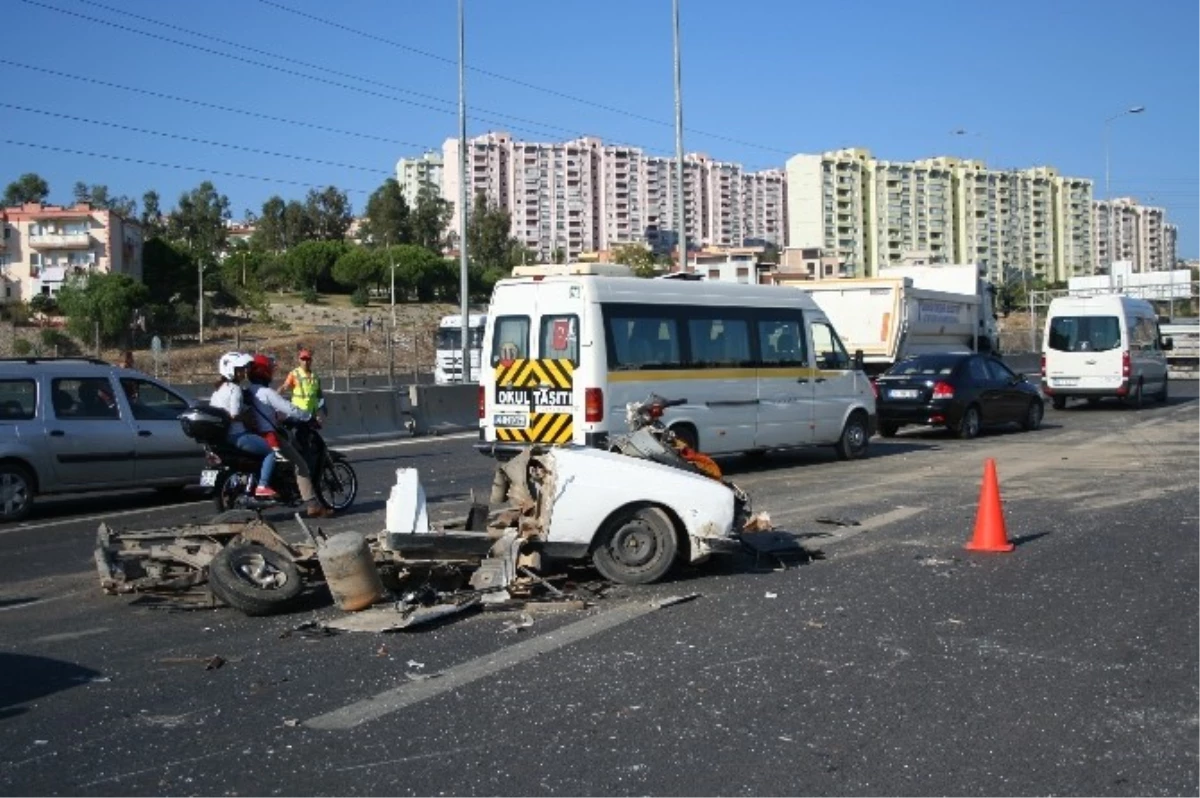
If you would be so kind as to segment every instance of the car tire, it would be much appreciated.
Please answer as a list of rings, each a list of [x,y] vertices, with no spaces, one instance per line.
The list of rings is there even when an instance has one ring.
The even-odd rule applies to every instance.
[[[1087,398],[1087,402],[1088,406],[1092,407],[1096,407],[1100,405],[1102,400],[1101,397],[1092,396]]]
[[[1041,425],[1044,415],[1044,407],[1042,402],[1037,399],[1032,399],[1024,415],[1021,425],[1025,431],[1033,431],[1038,429]]]
[[[1143,408],[1145,402],[1143,381],[1139,379],[1132,393],[1129,394],[1127,401],[1128,406],[1132,409],[1139,410]]]
[[[1067,397],[1057,395],[1052,397],[1052,407],[1056,410],[1065,410],[1067,402]]]
[[[896,436],[900,425],[889,423],[880,423],[879,430],[881,437],[888,438],[892,438]]]
[[[31,510],[36,494],[33,475],[28,469],[15,463],[0,464],[0,522],[16,522],[25,519]]]
[[[843,460],[853,460],[862,458],[866,455],[869,445],[870,432],[866,415],[860,411],[854,411],[848,418],[838,441],[835,447],[838,457]]]
[[[1169,400],[1169,376],[1164,375],[1162,386],[1160,391],[1156,395],[1156,400],[1162,404],[1167,404]]]
[[[981,428],[981,418],[979,409],[977,405],[972,404],[965,409],[960,419],[958,424],[954,429],[955,436],[961,439],[968,440],[972,439],[978,436]]]
[[[607,579],[618,584],[650,584],[664,577],[672,567],[679,551],[679,542],[673,522],[663,509],[653,506],[625,507],[611,517],[598,536],[598,543],[592,553],[593,565]]]
[[[303,583],[297,566],[285,555],[259,544],[231,544],[222,549],[209,564],[209,585],[214,595],[223,602],[249,616],[263,616],[281,611],[301,593]]]

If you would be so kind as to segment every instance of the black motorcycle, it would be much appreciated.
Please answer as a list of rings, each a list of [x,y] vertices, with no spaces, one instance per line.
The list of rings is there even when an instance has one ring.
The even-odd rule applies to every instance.
[[[254,496],[262,458],[238,449],[226,442],[231,420],[224,410],[200,403],[179,416],[184,434],[205,446],[206,469],[201,472],[200,486],[213,488],[215,504],[218,512],[234,509],[260,510],[275,507],[299,507],[302,502],[296,478],[296,463],[284,458],[277,458],[269,486],[278,494],[277,498],[265,499]],[[335,511],[345,510],[354,502],[358,488],[357,474],[344,455],[329,449],[319,432],[317,421],[285,422],[278,430],[278,435],[287,436],[293,447],[305,457],[317,498],[324,506]]]

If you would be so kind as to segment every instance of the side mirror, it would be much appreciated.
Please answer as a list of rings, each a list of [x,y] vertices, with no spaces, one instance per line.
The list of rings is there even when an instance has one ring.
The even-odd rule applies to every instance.
[[[862,371],[864,370],[864,360],[863,351],[860,349],[856,349],[854,353],[853,364],[855,370]]]
[[[1013,383],[1015,384],[1026,381],[1027,377],[1024,373],[1017,373],[1014,378]]]
[[[1173,350],[1173,341],[1172,337],[1166,337],[1162,338],[1161,343],[1161,348],[1165,351],[1169,351]]]

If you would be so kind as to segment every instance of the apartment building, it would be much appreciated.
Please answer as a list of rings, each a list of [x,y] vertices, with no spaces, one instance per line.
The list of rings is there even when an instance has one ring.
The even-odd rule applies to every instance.
[[[91,273],[122,273],[142,281],[143,232],[139,224],[107,210],[94,208],[87,203],[79,203],[69,207],[29,203],[22,206],[4,208],[2,213],[3,239],[0,243],[0,302],[28,301],[35,295],[55,295],[70,277]]]
[[[839,271],[862,275],[875,274],[881,266],[900,263],[911,252],[927,252],[936,261],[980,264],[996,282],[1010,269],[1019,269],[1057,282],[1094,269],[1091,248],[1091,180],[1061,177],[1052,167],[1005,171],[989,170],[982,161],[940,157],[908,162],[878,160],[867,150],[854,148],[812,155],[803,153],[788,160],[786,170],[789,247],[821,250],[847,266]]]
[[[1173,269],[1176,261],[1177,229],[1166,222],[1165,209],[1158,207],[1141,205],[1132,196],[1092,202],[1090,207],[1093,215],[1095,261],[1100,271],[1106,271],[1113,261],[1130,261],[1134,272],[1162,271]]]
[[[677,163],[673,158],[650,156],[637,147],[604,144],[591,136],[559,144],[514,141],[504,133],[493,133],[468,141],[468,194],[482,193],[512,215],[512,236],[547,260],[557,253],[573,260],[585,252],[610,249],[625,243],[644,243],[663,253],[676,247],[680,229],[685,230],[689,247],[742,245],[747,242],[785,245],[786,202],[783,173],[777,170],[746,174],[738,164],[716,162],[701,153],[686,154],[683,177],[686,219],[678,220]],[[444,144],[443,196],[457,206],[459,179],[457,139],[449,139]],[[451,223],[457,226],[457,208]]]
[[[396,179],[409,205],[414,204],[421,188],[428,185],[442,197],[444,164],[443,158],[440,153],[429,151],[416,158],[400,158],[396,165]]]

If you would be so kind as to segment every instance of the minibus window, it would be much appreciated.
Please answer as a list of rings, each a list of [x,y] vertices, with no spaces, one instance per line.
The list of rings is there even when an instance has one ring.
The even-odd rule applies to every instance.
[[[836,333],[830,325],[820,322],[811,324],[814,351],[817,358],[817,367],[821,369],[838,370],[850,368],[850,359]]]
[[[607,316],[607,322],[612,343],[609,355],[610,367],[617,369],[652,369],[678,367],[681,362],[678,328],[675,319],[651,316],[637,317]]]
[[[574,315],[563,315],[559,316],[542,316],[539,343],[540,358],[569,359],[573,365],[578,365],[579,327],[578,317]]]
[[[804,335],[799,320],[790,320],[760,319],[757,323],[761,363],[772,366],[808,366]]]
[[[496,318],[493,337],[493,346],[491,356],[491,363],[493,367],[518,359],[526,359],[529,355],[529,343],[530,321],[527,316],[505,316]]]
[[[691,365],[724,366],[737,366],[746,365],[751,362],[750,344],[747,321],[737,319],[715,319],[693,318],[688,321],[691,354],[690,361]]]

